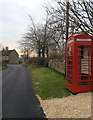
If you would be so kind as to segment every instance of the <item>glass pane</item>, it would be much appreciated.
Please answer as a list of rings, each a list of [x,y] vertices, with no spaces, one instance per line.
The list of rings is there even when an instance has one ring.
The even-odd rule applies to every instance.
[[[86,82],[88,82],[88,80],[91,80],[91,49],[90,46],[78,46],[78,60],[79,60],[79,69],[78,70],[79,71],[79,80],[85,80],[86,82],[83,82],[84,84],[87,85],[87,83]],[[87,80],[87,81],[86,80]],[[80,83],[81,83],[81,82]],[[83,84],[82,84],[83,85]]]
[[[68,49],[67,57],[68,55],[67,60],[67,78],[69,83],[72,83],[72,49],[71,45]]]

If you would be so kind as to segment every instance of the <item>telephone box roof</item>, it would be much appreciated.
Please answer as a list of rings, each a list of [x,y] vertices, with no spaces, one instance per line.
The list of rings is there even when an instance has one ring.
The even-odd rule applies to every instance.
[[[68,40],[71,38],[77,38],[81,37],[81,38],[85,37],[86,39],[86,37],[91,38],[93,38],[93,36],[92,36],[88,34],[85,33],[81,34],[74,34],[69,37]]]

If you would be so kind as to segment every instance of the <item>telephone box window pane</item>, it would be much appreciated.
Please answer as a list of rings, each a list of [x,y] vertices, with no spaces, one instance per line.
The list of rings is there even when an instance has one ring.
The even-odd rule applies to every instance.
[[[79,79],[80,85],[86,85],[90,84],[89,80],[91,80],[91,50],[90,46],[78,46],[78,51],[79,55],[78,53],[79,66],[79,70],[78,68],[79,74]]]
[[[68,55],[67,60],[67,78],[69,83],[72,84],[72,47],[68,47],[68,53],[67,57]]]

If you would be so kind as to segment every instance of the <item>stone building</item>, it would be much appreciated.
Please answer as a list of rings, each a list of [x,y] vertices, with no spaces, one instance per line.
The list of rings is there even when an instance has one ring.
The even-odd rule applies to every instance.
[[[11,50],[7,49],[9,48],[7,46],[5,50],[4,48],[1,52],[1,56],[0,54],[1,58],[2,56],[1,60],[2,58],[2,63],[7,64],[18,64],[19,62],[19,55],[15,49]]]

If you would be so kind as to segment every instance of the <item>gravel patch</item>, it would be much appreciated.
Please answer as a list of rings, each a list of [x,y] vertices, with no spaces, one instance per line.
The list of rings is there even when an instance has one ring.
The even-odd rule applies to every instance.
[[[42,109],[43,107],[44,113],[45,113],[47,118],[90,118],[91,116],[91,100],[93,93],[87,92],[89,93],[80,93],[76,95],[72,95],[67,97],[61,98],[57,98],[46,100],[42,100],[38,95],[39,100],[41,104]]]

